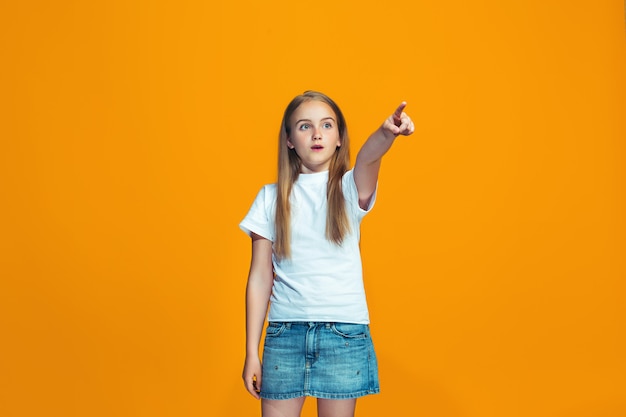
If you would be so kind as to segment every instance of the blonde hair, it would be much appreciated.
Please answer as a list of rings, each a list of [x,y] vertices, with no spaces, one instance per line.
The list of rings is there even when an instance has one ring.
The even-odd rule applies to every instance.
[[[347,214],[342,188],[342,177],[349,168],[350,160],[347,128],[343,114],[335,102],[327,96],[321,93],[313,91],[307,91],[295,97],[288,105],[284,112],[279,135],[277,195],[275,217],[276,235],[274,245],[275,256],[279,259],[288,259],[291,255],[291,221],[291,215],[290,196],[293,185],[298,178],[301,170],[301,161],[294,149],[289,149],[287,141],[291,132],[291,116],[302,103],[313,100],[321,101],[329,105],[336,115],[341,146],[338,146],[330,162],[327,190],[327,215],[325,235],[327,239],[337,245],[341,245],[346,234],[350,232],[350,226]]]

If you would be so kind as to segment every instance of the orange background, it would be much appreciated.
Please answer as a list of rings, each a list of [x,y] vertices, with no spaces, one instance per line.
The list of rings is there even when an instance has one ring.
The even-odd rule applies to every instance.
[[[383,393],[359,400],[359,416],[403,415],[464,417],[519,416],[581,417],[626,415],[626,154],[626,53],[622,1],[525,0],[517,1],[272,2],[126,1],[3,2],[0,8],[0,111],[0,228],[0,416],[259,416],[259,404],[245,392],[240,377],[244,351],[244,294],[251,242],[237,227],[261,185],[274,181],[277,131],[282,111],[290,98],[306,89],[319,89],[337,100],[348,118],[354,156],[367,136],[404,99],[417,126],[416,134],[397,143],[383,162],[377,206],[362,227],[365,276]],[[314,401],[307,401],[304,416],[314,416]]]

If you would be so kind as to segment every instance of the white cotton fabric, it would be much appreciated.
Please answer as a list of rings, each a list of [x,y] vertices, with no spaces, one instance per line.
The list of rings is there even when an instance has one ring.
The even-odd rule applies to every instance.
[[[278,261],[273,257],[275,277],[270,302],[269,321],[343,322],[348,323],[369,324],[369,317],[362,277],[362,267],[359,245],[361,220],[372,209],[376,196],[375,192],[367,210],[360,209],[358,202],[358,195],[352,169],[342,177],[342,187],[346,202],[347,213],[350,220],[351,230],[340,247],[325,238],[327,207],[327,192],[328,171],[310,174],[300,174],[292,189],[291,201],[291,259]],[[248,235],[253,232],[273,242],[275,238],[274,218],[276,195],[276,184],[269,184],[260,190],[248,213],[239,226]]]

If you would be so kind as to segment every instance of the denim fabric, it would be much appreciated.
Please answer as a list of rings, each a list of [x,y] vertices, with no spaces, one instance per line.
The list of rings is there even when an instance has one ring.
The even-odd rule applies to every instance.
[[[267,327],[264,347],[261,391],[260,396],[265,399],[287,399],[304,396],[309,396],[328,399],[345,399],[358,397],[379,392],[378,369],[376,357],[368,325],[360,324],[316,322],[290,322],[284,323],[270,322]]]

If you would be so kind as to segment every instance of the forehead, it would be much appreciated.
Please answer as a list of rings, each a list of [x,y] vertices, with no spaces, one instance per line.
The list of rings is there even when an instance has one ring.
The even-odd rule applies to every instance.
[[[336,119],[336,115],[332,108],[325,102],[317,100],[308,100],[299,105],[293,113],[291,119],[292,123],[304,119],[313,121],[328,118]]]

